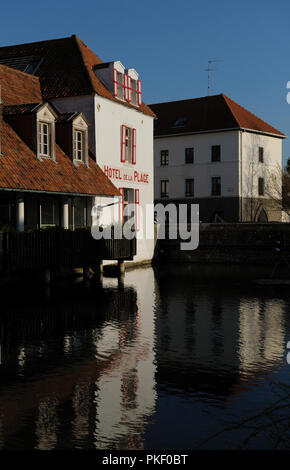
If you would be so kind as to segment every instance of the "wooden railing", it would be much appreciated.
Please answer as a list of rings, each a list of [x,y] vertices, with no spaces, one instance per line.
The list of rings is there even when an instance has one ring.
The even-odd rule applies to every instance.
[[[136,239],[129,240],[125,239],[105,239],[95,240],[92,236],[89,230],[83,230],[75,231],[66,230],[62,231],[44,231],[26,232],[4,233],[0,234],[0,271],[5,273],[23,269],[52,268],[59,266],[76,266],[91,265],[101,260],[132,260],[136,253]]]

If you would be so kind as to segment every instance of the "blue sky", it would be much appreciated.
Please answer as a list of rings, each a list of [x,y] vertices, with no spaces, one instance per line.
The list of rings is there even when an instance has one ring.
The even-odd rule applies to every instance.
[[[1,46],[69,36],[75,33],[105,61],[121,60],[125,66],[136,68],[142,79],[144,102],[151,103],[197,97],[207,95],[207,74],[204,70],[209,59],[223,60],[212,65],[216,70],[212,74],[212,94],[224,93],[280,130],[290,136],[290,105],[286,101],[286,85],[290,78],[290,0],[246,0],[239,2],[224,0],[147,0],[143,2],[83,0],[50,0],[46,2],[14,0],[1,5]],[[290,157],[290,138],[283,143],[283,159]]]

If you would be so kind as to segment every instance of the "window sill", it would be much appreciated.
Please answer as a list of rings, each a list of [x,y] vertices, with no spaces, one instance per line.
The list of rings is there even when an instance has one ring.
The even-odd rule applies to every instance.
[[[90,168],[88,162],[81,160],[75,160],[74,158],[73,163],[77,168],[80,165],[85,165],[89,168]]]
[[[37,155],[37,158],[41,161],[46,160],[50,160],[55,162],[56,163],[57,163],[56,158],[53,156],[41,155]]]
[[[134,163],[125,161],[120,163],[122,163],[122,164],[126,166],[131,167],[133,166],[134,168],[136,165],[136,163]]]

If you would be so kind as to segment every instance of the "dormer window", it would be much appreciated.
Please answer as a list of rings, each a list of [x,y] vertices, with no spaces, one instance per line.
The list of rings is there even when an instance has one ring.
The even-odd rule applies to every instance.
[[[72,111],[61,114],[57,117],[56,124],[56,135],[57,143],[66,154],[69,155],[76,167],[79,163],[89,166],[88,145],[88,126],[89,124],[85,116],[81,113]]]
[[[135,106],[140,106],[142,103],[141,80],[140,82],[139,77],[135,69],[128,69],[127,71],[128,93],[128,101]]]
[[[120,62],[116,62],[115,68],[113,70],[113,78],[114,92],[114,96],[123,101],[130,103],[135,106],[141,106],[142,102],[141,82],[138,78],[137,72],[133,69],[128,69],[126,72],[125,70]]]
[[[114,93],[116,97],[122,100],[125,100],[125,96],[127,89],[126,91],[127,85],[127,80],[125,80],[125,74],[115,69],[114,70]]]
[[[51,154],[51,127],[49,123],[39,122],[38,125],[38,142],[39,148],[38,146],[39,155],[42,156],[49,157]]]
[[[72,134],[73,143],[72,141],[73,146],[72,151],[73,161],[76,163],[84,163],[88,164],[88,123],[82,113],[75,115],[73,122],[72,128],[73,136]]]
[[[119,72],[117,72],[117,84],[118,90],[117,95],[120,99],[124,100],[125,96],[125,75]]]
[[[180,117],[176,119],[172,126],[172,128],[180,128],[185,126],[187,122],[187,117]]]
[[[83,161],[85,160],[84,156],[85,146],[85,135],[84,131],[76,130],[74,130],[73,143],[73,156],[74,160],[79,161]]]
[[[130,100],[133,105],[138,106],[139,102],[138,101],[138,81],[130,78],[129,76],[130,82],[130,88],[131,100]]]
[[[40,158],[55,158],[55,122],[56,114],[48,104],[40,105],[36,111],[37,119],[37,156]]]

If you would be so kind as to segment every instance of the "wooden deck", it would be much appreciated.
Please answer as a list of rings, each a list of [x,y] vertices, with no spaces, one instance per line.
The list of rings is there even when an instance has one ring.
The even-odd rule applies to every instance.
[[[66,230],[62,231],[40,231],[30,232],[0,233],[0,271],[2,274],[27,269],[48,269],[63,266],[80,267],[86,265],[92,265],[102,260],[132,260],[136,252],[136,239],[129,240],[125,239],[107,239],[95,240],[92,236],[89,230],[83,230],[75,231]]]

